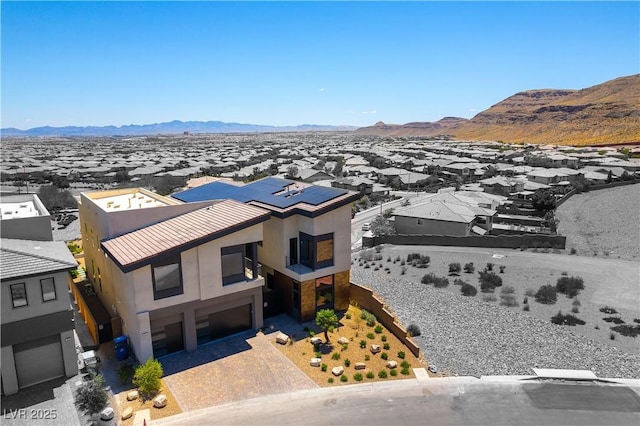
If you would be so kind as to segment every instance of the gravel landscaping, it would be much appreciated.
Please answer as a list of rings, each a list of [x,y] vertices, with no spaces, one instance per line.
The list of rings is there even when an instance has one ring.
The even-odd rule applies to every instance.
[[[599,276],[586,270],[584,275],[585,289],[578,297],[581,302],[579,317],[588,323],[572,327],[551,324],[550,318],[560,310],[571,314],[572,300],[559,293],[556,305],[541,305],[529,297],[530,312],[523,312],[523,300],[526,289],[539,287],[544,284],[554,284],[565,270],[571,275],[585,269],[580,263],[566,260],[581,258],[575,256],[505,251],[492,261],[497,265],[506,265],[503,284],[515,287],[515,298],[520,306],[508,307],[500,306],[500,288],[495,290],[496,302],[484,302],[479,286],[477,271],[483,268],[492,255],[480,249],[463,249],[454,253],[452,248],[398,247],[384,247],[381,253],[383,260],[375,261],[378,268],[380,263],[389,268],[389,274],[382,268],[375,272],[374,267],[366,269],[356,261],[352,267],[352,281],[370,287],[381,296],[404,325],[418,324],[423,334],[416,338],[429,365],[435,365],[439,373],[451,375],[522,375],[533,374],[531,368],[588,369],[600,377],[640,378],[640,338],[617,336],[615,341],[610,340],[612,323],[602,322],[605,315],[598,311],[603,305],[590,300],[601,301]],[[430,272],[447,277],[449,262],[460,262],[462,266],[469,261],[475,261],[476,274],[460,273],[460,278],[477,287],[479,293],[471,298],[460,295],[460,286],[452,284],[456,277],[448,276],[451,285],[443,289],[420,283],[420,277]],[[388,257],[406,259],[407,254],[413,252],[427,253],[431,258],[430,267],[419,269],[406,265],[406,274],[401,275],[400,263],[387,262]],[[640,317],[640,309],[618,309],[619,315],[629,324],[635,324],[632,320]],[[635,263],[611,259],[616,268],[627,267],[633,280]],[[563,269],[548,269],[544,259],[555,260]],[[355,253],[354,259],[360,258],[360,253]],[[616,294],[620,301],[625,295]],[[597,264],[592,269],[603,269]],[[601,264],[608,260],[598,259]]]
[[[640,229],[638,225],[640,208],[640,184],[629,185],[593,191],[574,195],[570,198],[557,209],[556,215],[559,220],[558,232],[567,237],[567,249],[575,248],[578,255],[593,256],[607,256],[624,259],[640,259]]]

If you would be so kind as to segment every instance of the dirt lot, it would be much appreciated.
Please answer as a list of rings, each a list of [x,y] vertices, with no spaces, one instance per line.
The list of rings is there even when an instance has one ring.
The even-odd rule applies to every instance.
[[[315,327],[310,331],[316,331],[323,343],[319,346],[322,364],[326,364],[326,371],[322,371],[321,367],[310,367],[310,359],[316,356],[308,333],[305,337],[286,345],[277,344],[274,337],[271,342],[306,374],[320,386],[326,386],[359,383],[353,378],[356,373],[362,374],[361,383],[385,380],[403,379],[415,377],[411,368],[422,367],[427,368],[426,364],[417,359],[393,334],[383,327],[380,333],[375,333],[375,327],[368,326],[365,321],[360,319],[360,309],[350,306],[348,312],[350,318],[344,317],[340,318],[339,327],[329,334],[330,342],[325,344],[324,335],[321,330]],[[386,367],[387,360],[383,359],[382,353],[386,353],[389,360],[395,360],[398,364],[396,376],[391,376],[391,369]],[[337,366],[343,366],[347,381],[343,381],[331,374],[331,369]],[[377,344],[383,348],[381,353],[372,354],[370,350],[371,344]],[[408,374],[401,374],[401,361],[409,362]],[[355,370],[356,362],[363,362],[367,365],[365,370]],[[337,340],[342,337],[349,339],[349,343],[345,345],[340,345]],[[388,375],[384,378],[379,378],[378,373],[383,371]],[[362,340],[366,340],[366,347],[361,349],[360,344]],[[375,375],[372,379],[366,377],[367,372],[371,372]],[[404,352],[405,359],[398,358],[398,352]],[[385,350],[382,345],[389,344],[389,349]],[[350,360],[350,366],[346,365],[345,360]],[[333,378],[332,384],[328,381]]]
[[[567,236],[567,249],[576,248],[578,255],[591,256],[605,256],[622,259],[635,260],[640,259],[640,228],[638,224],[640,220],[640,185],[635,184],[583,193],[574,195],[558,208],[556,214],[559,220],[559,234]]]
[[[501,308],[514,310],[547,321],[560,310],[565,314],[571,313],[573,300],[559,293],[557,302],[552,305],[542,305],[529,296],[528,304],[531,309],[527,312],[522,311],[525,294],[528,289],[536,291],[540,286],[547,284],[555,285],[564,272],[569,276],[583,277],[585,288],[578,296],[580,305],[575,315],[587,323],[567,329],[634,354],[640,354],[640,337],[633,338],[615,334],[615,340],[611,340],[611,323],[602,319],[610,316],[598,311],[605,306],[615,307],[619,314],[614,315],[629,324],[636,324],[633,319],[640,319],[640,288],[638,280],[640,276],[640,263],[612,258],[576,256],[563,254],[522,252],[518,250],[423,246],[385,246],[381,252],[383,259],[374,263],[379,267],[379,271],[371,272],[383,282],[391,277],[400,277],[402,267],[400,262],[392,263],[397,258],[406,259],[408,253],[416,252],[429,255],[431,259],[430,266],[424,270],[408,266],[403,278],[420,284],[421,277],[430,272],[447,277],[451,283],[448,287],[439,290],[453,293],[462,298],[459,286],[453,284],[455,276],[448,276],[449,263],[458,261],[462,266],[473,261],[476,270],[474,274],[461,273],[459,278],[477,287],[478,293],[474,298],[482,300],[485,295],[479,290],[478,271],[483,269],[488,262],[495,263],[494,270],[503,279],[503,286],[513,286],[518,306]],[[500,304],[500,287],[494,293],[496,300],[488,303]],[[352,269],[364,271],[357,260],[353,262]],[[499,273],[499,265],[505,265],[504,273]],[[363,256],[361,252],[353,255],[354,260]],[[387,266],[391,270],[388,275],[384,270]],[[366,271],[374,271],[372,267]]]

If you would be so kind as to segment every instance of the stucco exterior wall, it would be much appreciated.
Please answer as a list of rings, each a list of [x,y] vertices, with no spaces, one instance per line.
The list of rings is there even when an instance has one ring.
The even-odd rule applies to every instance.
[[[455,222],[450,222],[431,219],[420,219],[424,223],[419,226],[417,217],[395,216],[395,226],[397,234],[438,235],[444,235],[465,236],[470,234],[471,224],[469,223]]]

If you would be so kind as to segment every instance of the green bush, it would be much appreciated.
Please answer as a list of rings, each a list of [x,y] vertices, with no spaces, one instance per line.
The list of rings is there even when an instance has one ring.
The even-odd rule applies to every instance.
[[[348,358],[347,357],[344,361],[345,367],[349,367],[351,363],[350,359]]]
[[[381,341],[384,342],[388,341],[387,340],[387,336],[386,335],[382,335],[381,337]]]
[[[328,383],[334,383],[334,379],[333,377],[329,377],[328,379]]]
[[[574,326],[577,324],[582,325],[586,324],[584,321],[576,317],[575,315],[569,314],[564,315],[560,310],[558,313],[551,318],[551,322],[555,324],[562,325]]]
[[[372,333],[367,333],[366,337],[371,340],[375,339],[375,335]]]
[[[557,280],[556,287],[557,292],[565,294],[567,297],[572,298],[578,295],[580,291],[584,289],[584,280],[580,277],[569,277],[563,276]]]
[[[317,352],[316,350],[314,354],[316,358],[321,358],[322,356],[322,352],[318,350]]]
[[[396,369],[391,369],[389,374],[394,377],[398,375],[398,373]]]
[[[389,350],[390,348],[390,344],[388,343],[384,343],[383,345],[383,349],[385,350]]]
[[[464,283],[461,288],[461,293],[465,296],[474,296],[477,294],[477,290],[473,285],[466,283]]]
[[[371,313],[366,310],[362,309],[361,313],[360,318],[366,322],[367,326],[368,326],[372,327],[376,325],[377,319],[374,314]]]
[[[481,289],[483,292],[492,291],[497,287],[502,286],[502,278],[494,272],[486,271],[479,272],[480,277]]]
[[[90,380],[82,383],[82,385],[75,391],[75,401],[80,411],[92,414],[100,412],[107,404],[109,397],[107,393],[104,389],[104,380],[102,375],[99,374],[95,376],[92,376]]]
[[[359,382],[363,380],[363,375],[360,373],[355,373],[353,377],[355,381]]]
[[[321,371],[326,372],[328,367],[327,364],[322,363],[321,366]]]
[[[449,264],[449,274],[452,275],[459,275],[462,269],[460,263],[454,262],[453,262]]]
[[[346,319],[351,319],[351,317],[352,317],[350,313],[348,313],[345,315]]]
[[[411,323],[407,328],[407,333],[412,337],[420,336],[421,335],[421,331],[418,325]]]
[[[408,375],[410,374],[410,370],[409,367],[403,367],[401,370],[401,374],[404,375]]]
[[[365,361],[369,361],[370,360],[370,356],[369,354],[365,354]]]
[[[388,378],[387,377],[387,371],[385,370],[380,370],[378,374],[378,377],[382,379]]]
[[[386,352],[382,352],[381,354],[381,358],[384,360],[387,360],[388,358],[388,354]]]
[[[367,347],[367,341],[363,339],[359,343],[360,348],[364,348],[363,349]]]
[[[331,358],[334,360],[339,360],[341,356],[340,353],[336,352],[333,353]]]
[[[131,383],[135,373],[135,369],[129,361],[120,365],[118,369],[118,375],[122,384],[127,385]]]
[[[515,297],[515,295],[506,293],[508,294],[501,294],[500,296],[501,300],[500,305],[510,307],[514,307],[519,306],[519,305]]]
[[[406,355],[404,351],[399,351],[397,354],[398,358],[402,359],[406,359],[405,358]]]
[[[341,382],[346,382],[348,381],[348,377],[344,374],[340,377]]]
[[[372,379],[376,376],[375,375],[372,371],[368,371],[366,374],[366,376],[368,379]]]
[[[383,332],[383,327],[381,325],[377,325],[374,330],[375,332],[375,333],[379,334]]]
[[[163,374],[162,364],[158,360],[150,358],[143,364],[136,368],[133,380],[133,384],[138,387],[140,392],[145,395],[150,396],[155,395],[160,390],[161,384],[161,378]]]
[[[543,285],[538,290],[535,295],[535,299],[538,303],[545,304],[552,304],[556,303],[557,299],[557,291],[555,286],[549,285]]]
[[[475,271],[475,267],[473,263],[474,262],[469,262],[464,265],[464,269],[465,273],[472,273]]]
[[[401,362],[400,365],[403,368],[408,368],[410,367],[410,363],[407,361],[405,360]]]

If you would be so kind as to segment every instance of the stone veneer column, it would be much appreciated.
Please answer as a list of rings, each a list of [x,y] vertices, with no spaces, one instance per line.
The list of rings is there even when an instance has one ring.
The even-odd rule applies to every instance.
[[[349,304],[350,284],[350,270],[334,273],[334,309],[337,311],[344,310],[348,309]]]
[[[300,283],[301,289],[300,293],[301,303],[301,322],[309,321],[314,319],[316,314],[316,296],[315,279],[311,280],[304,281]]]

